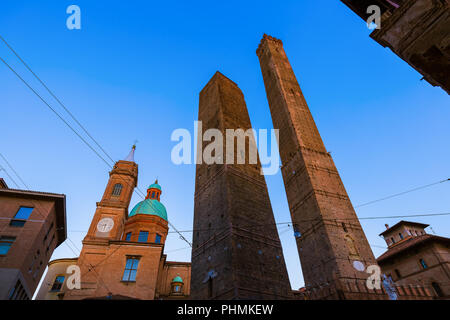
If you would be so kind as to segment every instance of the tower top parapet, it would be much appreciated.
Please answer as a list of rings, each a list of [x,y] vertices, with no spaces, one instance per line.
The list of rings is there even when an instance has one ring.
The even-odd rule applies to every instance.
[[[259,56],[262,49],[264,42],[269,41],[273,42],[281,46],[283,45],[283,42],[279,39],[266,34],[264,34],[258,47],[256,51],[257,55]]]

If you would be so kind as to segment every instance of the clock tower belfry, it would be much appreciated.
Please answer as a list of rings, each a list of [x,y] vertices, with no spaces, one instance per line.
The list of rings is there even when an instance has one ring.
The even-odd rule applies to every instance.
[[[97,208],[93,218],[88,232],[83,241],[100,240],[119,240],[123,232],[125,222],[128,217],[128,209],[134,189],[137,185],[138,170],[138,166],[134,161],[134,152],[136,148],[133,144],[132,150],[126,159],[117,161],[113,168],[109,173],[110,177],[101,201],[97,203]]]

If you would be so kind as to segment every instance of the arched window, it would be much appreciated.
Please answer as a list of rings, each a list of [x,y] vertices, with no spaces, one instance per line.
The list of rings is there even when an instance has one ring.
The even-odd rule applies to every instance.
[[[122,184],[118,184],[114,185],[114,186],[112,194],[114,196],[120,196],[121,192],[123,187]]]

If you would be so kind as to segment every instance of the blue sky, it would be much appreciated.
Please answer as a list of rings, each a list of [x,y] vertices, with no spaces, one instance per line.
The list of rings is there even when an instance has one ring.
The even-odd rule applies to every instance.
[[[139,165],[139,186],[143,191],[158,177],[163,189],[162,200],[168,211],[169,220],[180,230],[192,230],[195,165],[173,165],[169,156],[175,143],[169,140],[174,129],[183,128],[193,131],[193,123],[197,116],[199,92],[217,70],[236,82],[244,93],[253,127],[272,129],[272,123],[256,51],[263,32],[281,39],[326,146],[332,155],[351,200],[355,205],[449,177],[450,104],[447,93],[420,80],[422,76],[388,49],[383,48],[369,37],[370,32],[363,21],[339,1],[275,1],[190,1],[155,2],[151,1],[31,1],[3,0],[0,12],[0,33],[67,106],[116,161],[125,158],[133,142],[137,139],[136,161]],[[0,149],[28,185],[35,190],[67,194],[68,236],[79,248],[108,179],[108,168],[1,63],[0,68],[0,110],[1,128]],[[358,217],[450,212],[450,183],[443,183],[426,189],[357,209]],[[292,287],[296,289],[304,285],[293,234],[286,226],[279,229]],[[282,178],[280,174],[266,177],[276,222],[288,222],[290,218]],[[361,220],[376,257],[384,252],[384,241],[378,237],[385,223],[394,224],[399,219]],[[59,111],[59,107],[1,42],[0,55],[9,63]],[[165,247],[169,260],[190,261],[188,245],[171,232]],[[449,237],[450,216],[414,218],[415,221],[429,223],[437,234]],[[71,3],[81,7],[82,30],[66,29],[66,9]],[[73,257],[73,252],[64,243],[54,253],[52,258]],[[135,195],[132,200],[132,206],[141,199]]]

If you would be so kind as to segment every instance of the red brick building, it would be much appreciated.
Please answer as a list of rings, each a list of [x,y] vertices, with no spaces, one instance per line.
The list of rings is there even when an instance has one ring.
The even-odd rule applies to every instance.
[[[437,298],[446,299],[450,299],[450,239],[448,238],[427,234],[425,228],[430,225],[420,223],[405,221],[401,221],[391,227],[386,226],[388,229],[380,234],[385,240],[388,246],[388,250],[376,259],[385,275],[397,284],[415,287],[419,286],[427,289],[433,293]]]
[[[55,248],[61,244],[66,238],[66,206],[65,195],[33,191],[9,189],[4,180],[0,178],[0,300],[24,300],[31,299],[35,291],[48,262]]]
[[[81,288],[68,288],[67,281],[70,275],[63,272],[67,265],[67,258],[50,263],[48,275],[43,284],[47,289],[41,289],[38,298],[47,299],[55,298],[72,300],[77,299],[186,299],[190,292],[190,262],[166,262],[166,256],[163,252],[168,230],[167,212],[160,200],[162,189],[157,181],[148,187],[146,199],[140,202],[128,213],[128,209],[133,191],[137,184],[138,166],[134,161],[134,147],[126,160],[118,161],[114,166],[101,201],[97,203],[97,207],[88,232],[83,241],[83,246],[79,257],[70,262],[79,267],[80,271]]]

